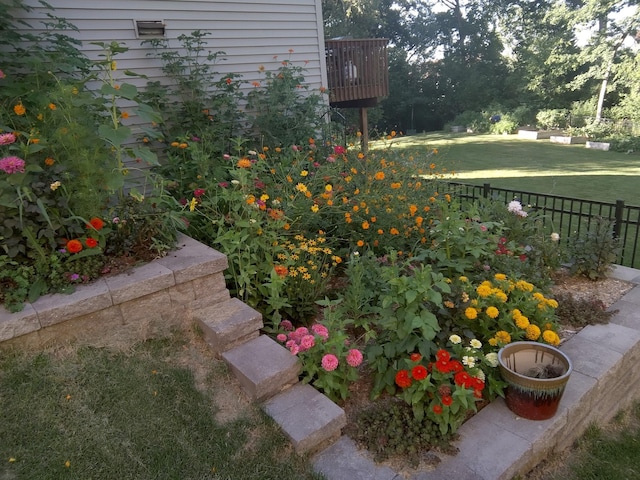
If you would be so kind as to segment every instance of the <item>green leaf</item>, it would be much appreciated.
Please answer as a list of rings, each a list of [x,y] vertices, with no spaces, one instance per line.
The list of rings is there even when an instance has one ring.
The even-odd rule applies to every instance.
[[[120,96],[125,99],[134,100],[138,94],[137,88],[134,84],[123,83],[117,91]]]
[[[121,126],[115,128],[111,125],[102,124],[98,127],[98,131],[101,137],[108,141],[112,146],[116,147],[120,147],[131,135],[131,130],[129,127]]]

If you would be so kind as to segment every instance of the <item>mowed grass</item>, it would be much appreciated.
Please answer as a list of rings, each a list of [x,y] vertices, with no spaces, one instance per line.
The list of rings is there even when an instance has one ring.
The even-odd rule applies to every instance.
[[[438,155],[431,158],[437,165],[438,171],[445,167],[448,172],[455,172],[452,180],[464,183],[479,184],[489,183],[494,187],[613,203],[619,199],[624,200],[626,204],[640,206],[640,155],[588,149],[583,145],[565,145],[552,143],[548,140],[527,140],[514,135],[497,135],[451,134],[442,132],[395,138],[391,148],[412,150],[427,147],[438,149]]]
[[[322,478],[312,472],[305,460],[296,455],[275,423],[245,399],[222,362],[198,348],[198,344],[179,337],[150,341],[120,350],[88,347],[51,350],[40,353],[0,352],[0,479],[83,479],[115,480],[134,479],[305,479]]]
[[[612,421],[603,427],[593,425],[589,427],[587,431],[576,443],[570,455],[565,452],[557,452],[524,478],[528,480],[636,480],[640,479],[640,403],[635,403],[631,408],[620,411]]]

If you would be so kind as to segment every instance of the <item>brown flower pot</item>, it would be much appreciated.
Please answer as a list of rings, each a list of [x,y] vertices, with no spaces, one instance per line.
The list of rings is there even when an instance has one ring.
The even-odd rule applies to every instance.
[[[519,416],[531,420],[545,420],[554,416],[572,370],[572,364],[569,358],[558,349],[552,346],[535,342],[522,341],[509,344],[500,349],[498,355],[499,367],[503,378],[508,384],[505,394],[505,400],[509,409]]]

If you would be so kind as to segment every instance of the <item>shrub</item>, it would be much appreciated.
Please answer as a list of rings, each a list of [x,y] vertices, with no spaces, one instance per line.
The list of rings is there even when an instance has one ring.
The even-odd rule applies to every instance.
[[[537,125],[543,129],[563,129],[569,127],[568,122],[569,112],[565,109],[548,109],[539,111],[536,116]]]
[[[606,276],[618,256],[620,248],[620,243],[613,233],[613,221],[602,217],[595,217],[589,225],[587,231],[575,232],[569,240],[568,249],[568,259],[571,273],[575,275],[583,275],[593,280],[597,280]]]

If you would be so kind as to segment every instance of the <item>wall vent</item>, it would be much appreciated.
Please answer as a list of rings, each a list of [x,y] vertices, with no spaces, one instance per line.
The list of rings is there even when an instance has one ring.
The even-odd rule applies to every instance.
[[[138,38],[161,37],[165,37],[165,25],[164,21],[158,20],[134,20],[136,32]]]

